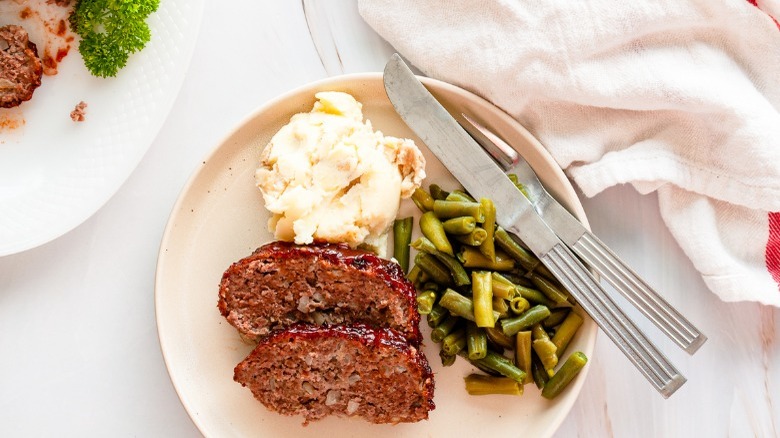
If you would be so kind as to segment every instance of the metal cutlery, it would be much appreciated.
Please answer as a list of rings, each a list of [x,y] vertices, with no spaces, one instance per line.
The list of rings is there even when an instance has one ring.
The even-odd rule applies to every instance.
[[[504,229],[520,238],[523,242],[570,292],[572,296],[662,396],[669,397],[687,381],[613,301],[582,263],[537,214],[532,205],[493,160],[416,78],[399,56],[395,54],[386,65],[384,73],[385,89],[390,100],[401,117],[448,169],[473,196],[491,198],[497,206],[497,221]]]
[[[461,125],[495,160],[505,172],[517,175],[519,181],[523,186],[527,196],[535,210],[547,224],[570,249],[606,280],[664,333],[686,352],[693,354],[707,339],[697,328],[673,307],[615,254],[608,246],[586,228],[548,193],[533,170],[516,150],[467,115],[462,113],[465,120]]]

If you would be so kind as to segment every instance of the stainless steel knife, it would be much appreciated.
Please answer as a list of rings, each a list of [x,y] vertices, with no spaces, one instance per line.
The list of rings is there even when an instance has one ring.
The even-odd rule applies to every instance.
[[[398,54],[394,54],[383,71],[386,92],[396,111],[432,152],[473,196],[491,198],[497,207],[497,222],[505,229],[520,238],[525,244],[569,291],[573,297],[661,395],[667,398],[687,381],[624,313],[565,244],[550,229],[525,198],[497,165],[417,79]]]
[[[563,242],[590,267],[595,270],[675,343],[690,354],[696,352],[706,340],[706,336],[668,302],[594,234],[587,229],[554,198],[548,192],[528,163],[510,145],[465,114],[462,114],[465,121],[460,124],[493,158],[506,173],[516,175],[534,209]]]

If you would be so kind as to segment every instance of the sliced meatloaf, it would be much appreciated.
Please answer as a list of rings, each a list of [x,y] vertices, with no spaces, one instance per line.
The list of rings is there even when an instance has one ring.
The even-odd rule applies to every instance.
[[[401,336],[390,329],[381,329],[362,324],[321,326],[308,324],[298,324],[281,331],[276,331],[261,341],[247,358],[235,367],[234,380],[251,390],[256,399],[271,410],[286,415],[301,415],[305,417],[304,424],[333,414],[341,416],[359,416],[373,423],[415,422],[428,418],[428,412],[436,407],[433,402],[434,380],[425,356]]]
[[[11,25],[0,27],[0,107],[9,108],[17,106],[31,98],[35,89],[40,86],[43,69],[42,62],[38,57],[36,45],[29,41],[27,32],[21,26]]]
[[[419,345],[421,338],[414,286],[406,280],[399,264],[382,259],[371,253],[351,249],[345,245],[330,244],[300,245],[283,242],[275,242],[261,247],[250,256],[231,265],[223,275],[220,285],[218,307],[223,316],[247,338],[257,341],[272,330],[284,328],[298,322],[321,324],[344,324],[359,322],[396,330],[414,345]]]

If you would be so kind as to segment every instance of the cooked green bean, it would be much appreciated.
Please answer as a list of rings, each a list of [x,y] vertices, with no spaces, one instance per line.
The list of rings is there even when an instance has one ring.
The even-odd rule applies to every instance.
[[[458,260],[453,257],[439,251],[431,241],[425,237],[420,237],[413,242],[411,246],[419,251],[433,256],[450,271],[451,277],[455,285],[460,286],[471,284],[468,274]]]
[[[442,340],[441,347],[445,354],[454,356],[456,354],[467,346],[466,332],[465,328],[461,328],[454,331],[449,334]]]
[[[500,329],[496,328],[484,328],[487,337],[489,341],[498,346],[507,349],[514,349],[514,342],[511,337],[505,335]]]
[[[471,360],[483,359],[486,355],[487,349],[487,336],[484,329],[477,327],[475,323],[468,321],[466,324],[466,334],[468,357]]]
[[[433,281],[442,285],[446,285],[452,283],[450,271],[433,256],[423,252],[419,252],[415,257],[415,265],[419,267],[423,272],[430,276]]]
[[[438,292],[440,288],[440,285],[434,282],[431,281],[424,283],[421,288],[421,290],[430,290]]]
[[[495,237],[495,243],[507,253],[516,260],[528,271],[532,271],[541,263],[537,258],[527,251],[514,240],[507,231],[501,227],[497,227],[494,233]]]
[[[439,303],[441,306],[447,308],[451,314],[473,321],[474,320],[473,311],[473,304],[472,300],[451,289],[447,288],[441,297]]]
[[[473,361],[506,377],[508,377],[522,384],[525,379],[525,372],[513,365],[507,358],[492,351],[488,350],[485,357],[481,359]]]
[[[532,332],[532,336],[534,340],[550,340],[549,335],[541,323],[537,323],[532,326],[531,330]]]
[[[552,308],[556,306],[555,302],[547,298],[544,294],[537,290],[530,288],[518,285],[515,289],[518,295],[526,299],[531,302],[542,305],[549,308]]]
[[[536,305],[523,313],[517,317],[501,320],[501,326],[505,335],[512,336],[518,332],[529,328],[545,319],[550,314],[550,310],[546,307],[541,305]]]
[[[464,196],[463,192],[457,191],[459,190],[455,190],[451,192],[450,192],[446,198],[445,201],[454,202],[475,202],[474,200],[470,200],[468,196]]]
[[[446,198],[447,201],[473,202],[477,201],[472,197],[463,191],[459,190],[453,190]]]
[[[519,315],[526,311],[531,307],[529,301],[521,296],[517,296],[512,298],[510,302],[510,308],[514,314]]]
[[[499,313],[499,319],[508,317],[511,314],[509,313],[510,309],[509,303],[505,300],[497,296],[493,296],[492,303],[493,309]]]
[[[480,223],[484,222],[485,217],[481,204],[476,202],[444,201],[436,200],[434,203],[434,212],[439,219],[446,219],[464,216],[472,216]]]
[[[536,385],[541,391],[544,387],[550,378],[545,369],[543,365],[537,356],[533,354],[532,361],[532,377]]]
[[[437,343],[442,342],[443,339],[454,330],[460,319],[456,316],[450,314],[438,325],[432,330],[431,334],[431,338],[433,342]]]
[[[562,392],[566,387],[582,369],[588,361],[587,357],[581,352],[576,352],[569,356],[560,368],[544,386],[542,392],[542,396],[548,399],[552,399]]]
[[[434,198],[427,192],[421,188],[417,187],[413,193],[411,198],[415,205],[424,213],[433,210]]]
[[[532,338],[533,336],[532,346],[534,351],[537,355],[542,363],[546,371],[551,378],[554,373],[554,369],[558,362],[558,358],[556,353],[557,349],[556,345],[552,343],[549,337],[541,324],[535,324],[532,329]]]
[[[516,292],[515,285],[505,277],[497,272],[492,272],[492,279],[493,295],[502,298],[506,300],[510,300],[516,296]]]
[[[496,210],[493,201],[483,197],[480,202],[485,213],[485,220],[481,227],[486,231],[486,237],[479,247],[481,253],[485,255],[489,260],[495,261],[495,253],[494,234],[496,223]]]
[[[414,283],[418,281],[421,273],[421,269],[419,268],[420,267],[416,265],[411,268],[406,276],[406,277],[410,282]]]
[[[409,269],[409,256],[410,252],[409,245],[411,241],[413,222],[413,218],[411,217],[395,220],[393,226],[394,250],[393,256],[402,268],[403,272],[407,272]]]
[[[435,328],[449,315],[449,311],[445,308],[439,305],[440,304],[435,304],[429,314],[427,314],[426,319],[430,328]]]
[[[530,200],[531,199],[524,185],[520,182],[518,177],[514,174],[507,174],[507,175],[520,192],[527,198]]]
[[[527,287],[533,287],[533,285],[527,277],[525,277],[526,272],[514,272],[519,269],[515,269],[515,270],[511,272],[507,272],[501,273],[505,278],[511,282],[516,285]]]
[[[531,368],[532,358],[532,335],[531,331],[519,331],[515,338],[515,359],[516,365],[526,373],[526,378],[523,383],[530,383],[533,381]]]
[[[431,281],[432,277],[426,272],[421,270],[421,271],[417,280],[417,283],[421,286],[427,282]]]
[[[462,357],[466,360],[472,365],[485,373],[489,375],[499,377],[503,375],[498,372],[479,363],[479,360],[475,360],[473,361],[468,359],[468,354],[466,350],[462,350],[457,354]]]
[[[475,321],[474,310],[474,304],[472,299],[464,296],[453,290],[447,288],[438,303],[449,310],[451,314],[458,316],[471,321]],[[493,317],[494,321],[498,319],[498,312],[493,311]]]
[[[511,257],[518,261],[521,266],[528,271],[540,273],[552,279],[552,276],[547,268],[543,266],[539,260],[533,255],[527,251],[512,238],[507,231],[500,227],[497,227],[494,233],[495,244],[502,249]]]
[[[447,355],[443,350],[439,350],[439,354],[442,364],[443,367],[447,367],[452,365],[455,361],[457,356],[455,355]]]
[[[478,327],[494,327],[497,319],[493,317],[492,296],[492,277],[489,271],[472,271],[472,290],[474,310],[475,322]]]
[[[454,256],[453,248],[448,239],[444,230],[442,222],[436,216],[434,213],[429,211],[423,214],[420,219],[420,228],[424,236],[430,240],[435,245],[436,249],[451,256]]]
[[[441,187],[436,184],[430,184],[429,189],[430,193],[434,200],[445,200],[446,198],[449,194],[449,192],[444,191]]]
[[[444,221],[443,224],[444,229],[448,234],[465,235],[470,234],[476,227],[476,219],[471,216],[461,216]]]
[[[561,324],[571,310],[568,308],[558,308],[556,309],[551,309],[551,314],[548,318],[543,321],[543,326],[548,329],[552,328]]]
[[[544,388],[550,378],[556,379],[554,371],[558,359],[582,323],[582,318],[570,311],[573,302],[543,264],[516,238],[496,224],[496,207],[492,200],[483,198],[478,202],[461,189],[448,192],[432,183],[428,190],[416,189],[411,198],[421,211],[420,226],[423,236],[411,243],[407,240],[407,218],[395,222],[393,230],[396,243],[393,253],[405,271],[409,266],[404,264],[404,249],[416,248],[417,254],[407,276],[419,291],[417,297],[418,314],[425,315],[431,330],[431,339],[440,344],[439,355],[443,366],[452,366],[458,354],[489,375],[472,375],[465,378],[469,394],[523,394],[523,384],[534,381],[540,389],[554,395],[561,391]],[[512,361],[502,354],[506,349],[514,350]],[[516,177],[510,176],[522,191]]]
[[[475,374],[470,374],[464,378],[466,390],[470,395],[488,395],[492,394],[509,395],[523,395],[523,386],[513,379],[506,377],[498,377]]]
[[[472,232],[466,235],[454,235],[455,240],[463,244],[475,247],[479,247],[487,238],[487,232],[482,228],[476,227]]]
[[[462,262],[464,267],[473,268],[479,268],[497,271],[506,271],[511,270],[514,266],[514,260],[506,256],[505,254],[497,252],[495,261],[492,261],[483,255],[478,249],[468,246],[464,246],[458,254],[458,259]]]
[[[531,280],[537,288],[539,290],[548,298],[557,304],[561,304],[567,302],[568,298],[567,294],[557,287],[553,282],[537,274],[531,274]]]
[[[557,347],[556,355],[561,356],[583,322],[583,318],[572,310],[566,317],[556,331],[552,339],[552,341]]]
[[[437,297],[435,291],[428,290],[423,292],[419,293],[416,298],[417,306],[418,313],[422,315],[427,315],[431,313]]]

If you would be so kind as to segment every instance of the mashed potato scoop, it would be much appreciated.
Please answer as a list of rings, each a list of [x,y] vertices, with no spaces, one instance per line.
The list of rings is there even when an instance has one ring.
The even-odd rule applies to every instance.
[[[260,165],[255,174],[257,186],[262,192],[266,208],[272,213],[268,226],[277,239],[302,244],[308,244],[317,241],[346,243],[353,247],[363,247],[385,257],[387,242],[387,234],[397,214],[401,199],[410,197],[425,177],[425,158],[412,140],[385,136],[372,128],[370,121],[363,120],[362,105],[349,94],[341,92],[320,92],[315,95],[317,100],[310,112],[297,114],[275,134],[262,153]]]

